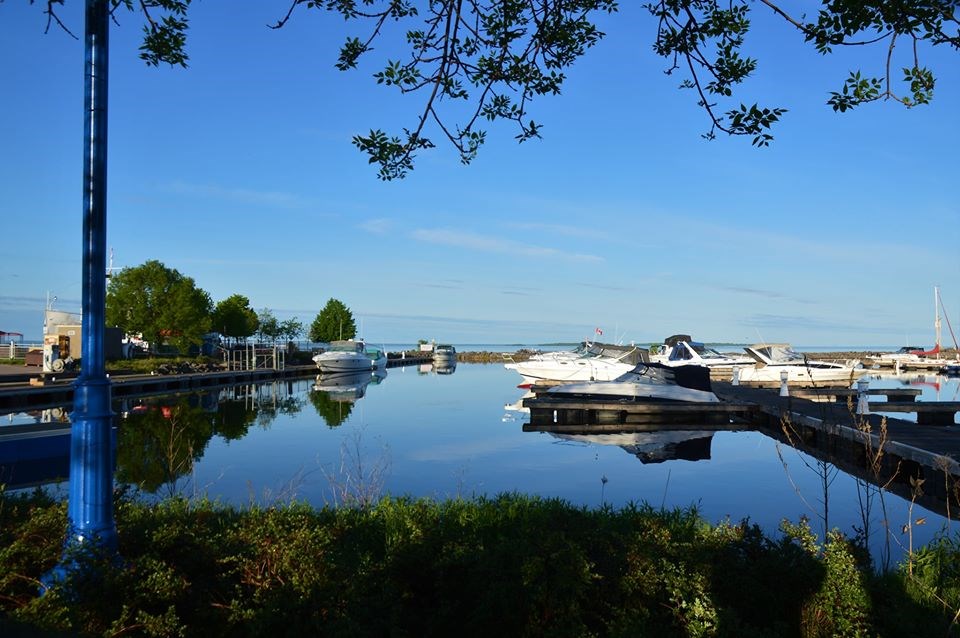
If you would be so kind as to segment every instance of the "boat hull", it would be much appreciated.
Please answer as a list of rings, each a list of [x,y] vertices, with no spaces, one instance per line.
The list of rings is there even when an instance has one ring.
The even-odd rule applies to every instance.
[[[327,352],[314,357],[314,361],[322,372],[348,372],[383,369],[386,365],[386,357],[381,354],[351,353]]]
[[[782,373],[787,372],[787,384],[839,384],[850,385],[869,370],[861,368],[838,367],[834,368],[810,368],[800,365],[768,365],[760,366],[739,368],[736,372],[740,383],[751,383],[778,384],[782,382]]]
[[[505,368],[516,371],[524,378],[525,383],[537,383],[543,381],[577,382],[600,381],[612,381],[635,368],[635,365],[611,361],[592,361],[587,359],[532,360],[521,362],[505,364]]]

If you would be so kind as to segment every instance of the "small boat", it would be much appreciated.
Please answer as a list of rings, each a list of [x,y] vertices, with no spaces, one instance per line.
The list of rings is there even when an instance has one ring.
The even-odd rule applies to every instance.
[[[446,344],[439,344],[434,347],[433,354],[433,359],[435,363],[443,363],[448,364],[452,362],[456,363],[457,358],[456,348],[452,345]]]
[[[692,340],[691,336],[686,334],[675,334],[665,339],[663,344],[650,346],[649,361],[657,363],[667,363],[669,360],[677,343],[682,341],[689,342]]]
[[[738,378],[740,383],[780,384],[784,372],[788,384],[816,385],[817,384],[849,385],[868,371],[859,362],[855,365],[850,365],[824,361],[809,360],[805,355],[795,352],[788,343],[761,343],[743,348],[754,361],[755,365],[737,369]]]
[[[373,347],[368,347],[363,340],[331,341],[330,348],[311,358],[322,372],[345,372],[352,371],[373,370],[385,368],[387,360],[385,353],[381,350]]]
[[[584,342],[577,350],[572,352],[546,353],[536,355],[525,361],[506,363],[505,368],[518,372],[523,378],[525,383],[534,383],[545,381],[577,382],[582,381],[611,381],[629,372],[645,359],[646,353],[635,346],[627,346]]]
[[[671,367],[656,363],[638,364],[634,369],[613,380],[605,381],[600,380],[562,385],[551,388],[546,392],[546,396],[579,396],[592,398],[619,399],[660,402],[695,402],[699,403],[720,402],[712,390],[708,368],[700,366],[679,366]]]
[[[899,349],[895,352],[883,353],[879,353],[869,358],[869,363],[881,367],[894,367],[898,364],[911,363],[918,363],[922,362],[921,353],[925,351],[923,347],[905,346]]]
[[[960,362],[955,364],[949,364],[945,365],[939,370],[940,374],[953,377],[956,376],[960,376]]]

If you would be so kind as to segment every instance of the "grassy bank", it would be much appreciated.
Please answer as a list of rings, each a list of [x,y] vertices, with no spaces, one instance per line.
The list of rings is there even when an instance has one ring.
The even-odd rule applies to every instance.
[[[509,636],[801,636],[948,635],[953,609],[960,608],[956,547],[945,541],[902,570],[878,577],[865,565],[864,554],[838,535],[819,546],[802,521],[770,539],[749,523],[708,525],[694,510],[660,511],[642,505],[617,510],[576,508],[561,501],[513,495],[467,501],[383,500],[371,508],[316,509],[297,504],[267,508],[235,509],[207,502],[172,500],[150,506],[119,497],[116,508],[122,563],[91,563],[96,577],[70,582],[70,596],[56,589],[38,598],[38,579],[58,561],[65,523],[65,507],[42,495],[0,497],[0,636],[24,635],[175,636],[433,636],[498,634]]]

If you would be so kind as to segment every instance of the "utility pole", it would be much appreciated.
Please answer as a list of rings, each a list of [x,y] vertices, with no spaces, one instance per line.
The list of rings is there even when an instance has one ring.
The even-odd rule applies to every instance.
[[[77,553],[114,554],[117,548],[117,534],[113,511],[113,465],[111,383],[106,374],[104,344],[106,275],[107,126],[109,43],[109,0],[86,0],[85,19],[84,159],[82,273],[82,347],[81,374],[76,380],[71,432],[70,475],[68,497],[68,528],[62,561],[44,577],[44,585],[48,587],[64,579],[76,566]]]

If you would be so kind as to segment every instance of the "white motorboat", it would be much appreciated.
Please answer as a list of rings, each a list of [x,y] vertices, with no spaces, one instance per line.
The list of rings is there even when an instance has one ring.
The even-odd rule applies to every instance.
[[[311,358],[322,372],[340,372],[372,370],[385,368],[387,360],[385,353],[381,350],[373,347],[368,347],[363,340],[332,341],[329,349]]]
[[[779,384],[782,380],[782,374],[786,373],[787,384],[820,385],[826,384],[839,385],[850,385],[859,377],[868,372],[859,362],[854,365],[807,359],[805,355],[795,352],[789,344],[781,343],[770,344],[762,343],[743,348],[754,361],[754,365],[735,369],[740,383]]]
[[[925,350],[921,347],[913,347],[908,346],[899,348],[896,352],[880,353],[869,357],[868,363],[881,367],[894,367],[905,364],[920,364],[924,359],[920,356]],[[939,353],[939,347],[935,350]]]
[[[445,364],[447,368],[451,362],[455,365],[457,358],[457,353],[455,348],[453,345],[445,344],[439,344],[434,347],[433,354],[433,359],[436,364]]]
[[[670,359],[676,346],[680,342],[692,342],[691,335],[681,334],[675,334],[665,339],[663,344],[656,346],[651,346],[649,357],[649,361],[653,362],[666,364]]]
[[[579,396],[595,398],[600,397],[610,399],[628,399],[642,401],[695,402],[703,403],[720,401],[711,388],[709,370],[701,366],[681,366],[671,367],[655,363],[637,365],[634,369],[613,380],[607,381],[600,380],[560,385],[549,389],[546,394],[550,396]]]
[[[748,356],[732,356],[724,354],[699,342],[680,340],[673,345],[668,359],[664,364],[668,366],[689,365],[700,365],[714,370],[719,369],[731,369],[735,366],[749,366],[754,364],[754,359]]]
[[[525,385],[545,381],[575,382],[584,381],[608,381],[616,379],[634,369],[645,358],[645,353],[635,346],[625,346],[605,344],[585,344],[575,352],[537,354],[525,361],[506,363],[505,368],[518,372],[523,378]]]

